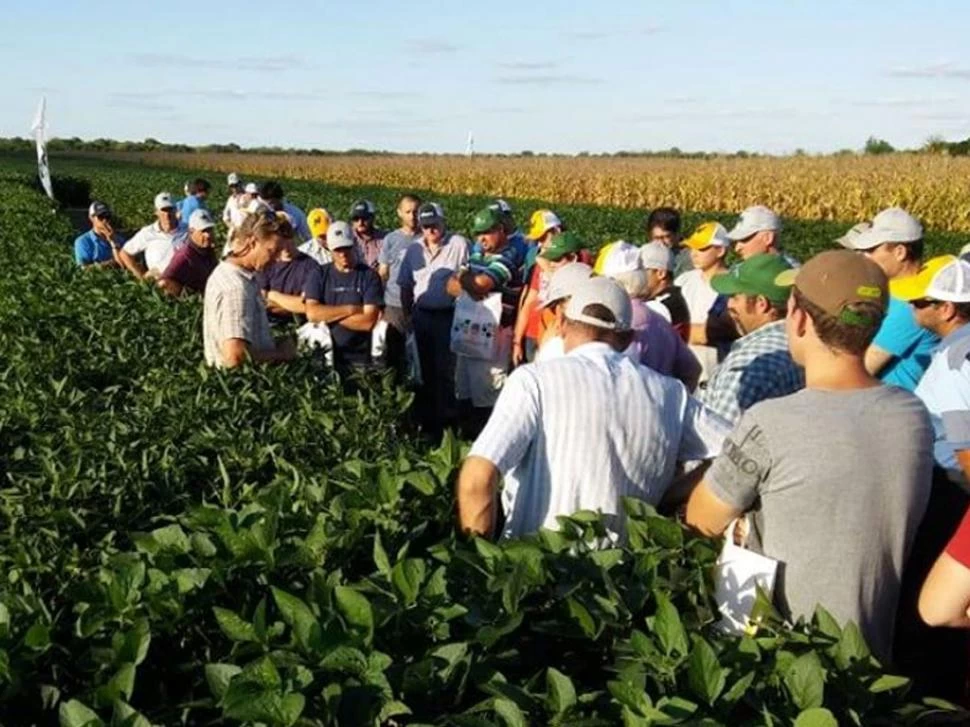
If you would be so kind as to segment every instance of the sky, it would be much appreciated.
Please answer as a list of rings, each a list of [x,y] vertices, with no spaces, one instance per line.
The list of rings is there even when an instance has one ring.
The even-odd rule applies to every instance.
[[[871,134],[900,147],[917,147],[933,134],[953,141],[970,137],[970,1],[879,1],[617,0],[448,2],[425,1],[158,3],[123,1],[7,0],[0,47],[5,102],[0,107],[0,136],[27,136],[40,96],[47,96],[50,137],[145,139],[194,144],[217,143],[333,149],[362,148],[407,152],[463,152],[471,131],[477,152],[605,152],[678,148],[691,151],[826,152],[861,147]]]

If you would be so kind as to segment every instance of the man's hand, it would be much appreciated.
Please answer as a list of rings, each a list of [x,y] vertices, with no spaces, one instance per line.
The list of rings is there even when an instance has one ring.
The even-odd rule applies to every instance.
[[[460,296],[462,292],[462,286],[458,275],[453,275],[448,280],[446,286],[446,292],[451,296],[456,298]]]
[[[512,355],[512,362],[514,367],[518,366],[525,360],[524,344],[522,340],[517,340],[513,342]]]

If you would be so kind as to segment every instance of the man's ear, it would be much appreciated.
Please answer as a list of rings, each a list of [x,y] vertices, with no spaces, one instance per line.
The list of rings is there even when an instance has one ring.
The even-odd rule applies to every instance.
[[[791,331],[799,338],[804,337],[811,322],[810,318],[805,311],[795,306],[792,306],[788,315],[791,320]]]
[[[948,322],[953,320],[957,314],[956,305],[951,302],[942,302],[938,307],[938,311],[942,319]]]

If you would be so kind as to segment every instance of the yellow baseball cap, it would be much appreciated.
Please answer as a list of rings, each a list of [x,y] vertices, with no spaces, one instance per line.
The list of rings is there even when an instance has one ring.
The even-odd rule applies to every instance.
[[[938,273],[944,268],[958,259],[955,255],[945,255],[931,258],[923,264],[917,274],[890,280],[889,289],[891,295],[904,301],[918,300],[924,298],[937,298],[934,294],[934,283]]]
[[[308,213],[307,220],[311,233],[314,238],[324,237],[332,221],[332,219],[328,211],[322,208],[315,208]]]
[[[526,235],[529,239],[536,240],[540,239],[545,233],[554,228],[562,228],[562,223],[559,217],[553,211],[546,209],[541,209],[534,212],[530,218],[528,234]]]
[[[727,248],[731,246],[731,241],[728,237],[727,230],[718,222],[711,221],[703,223],[694,231],[692,235],[685,240],[683,244],[689,248],[696,250],[702,250],[712,246]]]

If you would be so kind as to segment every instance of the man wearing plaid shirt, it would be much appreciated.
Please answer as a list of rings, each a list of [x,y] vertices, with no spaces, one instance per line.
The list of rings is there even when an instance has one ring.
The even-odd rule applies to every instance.
[[[728,311],[742,335],[733,345],[728,355],[715,370],[706,387],[699,397],[702,402],[734,425],[744,411],[763,400],[792,394],[804,387],[804,372],[791,358],[784,326],[789,288],[777,285],[774,280],[780,273],[792,267],[785,259],[778,255],[760,254],[746,260],[727,273],[712,277],[711,286],[720,294],[728,296]]]

